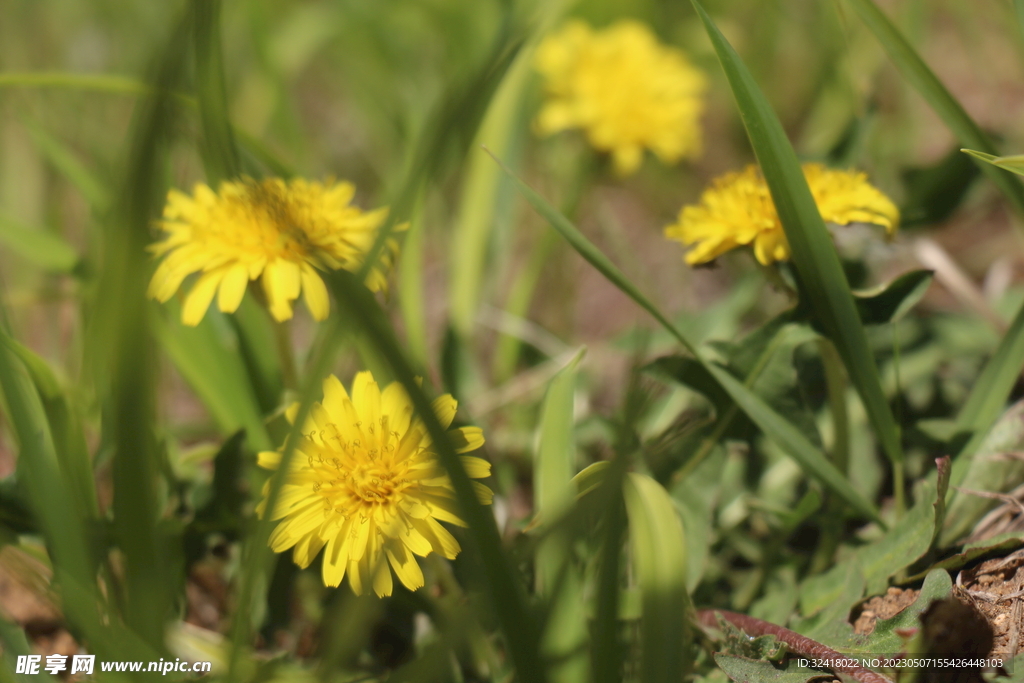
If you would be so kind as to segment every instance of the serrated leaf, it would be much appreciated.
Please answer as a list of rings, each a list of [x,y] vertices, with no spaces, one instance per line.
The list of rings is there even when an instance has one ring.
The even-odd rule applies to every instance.
[[[724,653],[755,660],[764,660],[777,661],[783,658],[788,652],[787,645],[771,633],[756,637],[751,637],[720,615],[717,616],[718,627],[722,636],[719,645]]]
[[[865,577],[867,595],[879,594],[885,591],[889,578],[923,556],[929,549],[936,530],[936,491],[934,483],[922,481],[918,486],[915,505],[896,522],[882,538],[856,551]]]
[[[877,621],[871,634],[856,634],[850,624],[844,619],[825,624],[808,636],[833,649],[847,655],[891,656],[902,651],[904,640],[896,631],[918,628],[920,625],[918,617],[933,601],[947,597],[952,589],[952,582],[948,573],[940,568],[930,572],[926,577],[917,600],[911,605],[890,619]]]

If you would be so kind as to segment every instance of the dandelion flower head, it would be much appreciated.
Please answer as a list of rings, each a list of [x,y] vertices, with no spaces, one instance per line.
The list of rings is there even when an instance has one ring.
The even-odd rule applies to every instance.
[[[682,51],[661,44],[646,26],[634,20],[621,20],[602,30],[594,30],[582,21],[574,20],[543,40],[537,49],[535,65],[544,78],[547,98],[536,122],[539,132],[546,135],[568,129],[582,128],[594,149],[611,153],[616,170],[625,176],[639,168],[646,147],[667,164],[698,155],[700,148],[700,118],[706,81],[704,74],[690,63]]]
[[[193,327],[202,320],[216,293],[220,311],[232,312],[238,309],[250,280],[261,279],[269,311],[278,322],[292,318],[292,305],[302,292],[307,307],[316,320],[326,319],[330,305],[327,289],[316,268],[359,270],[387,215],[387,208],[364,212],[350,204],[355,190],[351,183],[329,180],[323,183],[297,179],[254,179],[223,182],[216,193],[206,184],[197,184],[191,196],[171,189],[159,226],[168,234],[149,248],[155,255],[164,257],[149,284],[148,295],[164,303],[171,298],[189,274],[201,274],[186,296],[182,311],[182,322]],[[396,255],[397,243],[391,239],[365,283],[373,292],[386,288],[386,272]]]
[[[411,591],[424,585],[424,577],[415,557],[435,552],[452,560],[460,550],[459,542],[439,522],[463,526],[450,479],[438,460],[431,441],[404,388],[395,381],[381,391],[369,371],[356,374],[350,396],[335,375],[323,382],[323,401],[313,406],[291,460],[272,518],[280,521],[268,541],[276,553],[293,547],[293,560],[305,569],[325,546],[321,575],[326,586],[338,586],[346,575],[355,594],[364,594],[370,587],[380,597],[393,593],[392,572]],[[480,428],[463,426],[447,433],[459,454],[474,450],[485,442]],[[448,394],[433,401],[433,411],[446,429],[455,417],[457,402]],[[462,455],[460,459],[470,478],[478,479],[490,476],[490,463],[478,457]],[[279,467],[281,452],[260,452],[259,464],[269,470]],[[473,482],[480,503],[490,504],[494,493],[480,482]],[[263,516],[267,503],[265,498],[257,510]],[[294,421],[297,405],[290,409],[288,418]]]
[[[691,247],[685,256],[686,263],[693,265],[708,262],[738,246],[751,245],[758,261],[765,265],[790,258],[790,248],[765,181],[756,165],[750,165],[742,171],[727,174],[715,180],[710,188],[706,189],[697,204],[683,207],[676,223],[665,228],[665,236]],[[867,176],[860,172],[828,169],[819,163],[803,164],[803,171],[815,202],[824,220],[832,224],[868,223],[883,227],[889,235],[895,233],[899,220],[899,211],[890,199],[867,181]]]

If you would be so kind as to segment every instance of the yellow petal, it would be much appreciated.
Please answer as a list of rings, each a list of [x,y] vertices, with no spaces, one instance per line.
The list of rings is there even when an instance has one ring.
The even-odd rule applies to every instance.
[[[310,504],[299,510],[293,515],[280,522],[271,535],[268,543],[274,552],[281,552],[293,546],[309,533],[313,533],[323,522],[322,503],[318,500],[313,500]]]
[[[387,556],[394,571],[401,583],[409,590],[416,590],[424,585],[424,577],[414,555],[401,544],[396,544],[386,550]]]
[[[371,428],[378,429],[381,413],[381,396],[379,388],[371,373],[367,371],[357,373],[352,386],[352,401],[355,406],[360,418],[363,423],[362,428],[365,432]]]
[[[413,413],[413,407],[410,399],[403,385],[397,381],[389,384],[384,390],[381,397],[382,413],[389,417],[389,429],[397,433],[400,437],[405,434],[409,427]]]
[[[339,531],[328,540],[327,546],[322,565],[322,577],[325,585],[334,587],[339,586],[345,574],[346,569],[349,563],[349,550],[351,546],[350,524],[352,520],[346,520]]]
[[[353,518],[350,533],[352,537],[350,552],[350,558],[357,561],[363,557],[367,549],[367,543],[375,536],[375,523],[367,517],[361,515]]]
[[[324,320],[328,317],[330,306],[328,291],[323,281],[313,268],[304,263],[301,273],[302,288],[305,302],[313,318],[318,321]]]
[[[304,538],[294,547],[293,554],[293,560],[300,568],[304,569],[309,566],[323,547],[325,542],[317,533],[311,533]]]
[[[378,597],[382,597],[391,596],[393,589],[393,581],[390,569],[389,570],[387,559],[378,551],[373,568],[374,575],[373,584],[374,591]]]
[[[257,463],[260,467],[271,470],[276,469],[279,465],[282,457],[282,453],[277,451],[263,451],[258,453],[258,457]]]
[[[491,464],[487,461],[481,458],[472,456],[460,456],[461,462],[469,477],[475,479],[490,477],[491,471]]]
[[[228,269],[220,285],[218,293],[218,308],[223,312],[230,313],[236,311],[243,299],[249,278],[246,266],[237,264]]]
[[[435,399],[432,403],[433,410],[439,421],[444,428],[448,427],[454,419],[457,409],[457,401],[450,394],[445,394]]]
[[[336,421],[340,420],[344,416],[343,407],[344,403],[349,401],[349,397],[341,382],[336,376],[332,374],[323,380],[322,386],[324,398],[322,403],[328,414]]]
[[[461,550],[461,546],[451,533],[435,520],[431,518],[421,520],[414,520],[413,524],[417,531],[429,541],[434,551],[448,559],[454,559]]]
[[[360,560],[350,560],[348,564],[347,571],[349,579],[349,584],[355,594],[360,595],[364,595],[364,578],[368,578],[368,571],[366,559],[364,558]]]
[[[269,263],[264,270],[262,280],[267,297],[270,311],[273,316],[278,322],[292,318],[292,302],[298,297],[301,285],[299,268],[296,263],[279,258]]]
[[[463,453],[474,450],[480,447],[484,444],[484,439],[482,430],[477,427],[462,427],[457,429],[449,431],[448,435],[456,452]]]
[[[224,275],[224,270],[215,270],[203,274],[190,291],[186,298],[182,311],[182,321],[185,326],[197,326],[203,318]]]

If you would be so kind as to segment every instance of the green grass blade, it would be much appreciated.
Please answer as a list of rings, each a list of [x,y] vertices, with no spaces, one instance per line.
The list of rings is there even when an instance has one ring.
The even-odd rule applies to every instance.
[[[581,578],[572,561],[572,538],[560,528],[538,545],[535,564],[539,593],[552,601],[542,640],[545,655],[559,662],[552,667],[551,678],[557,683],[584,682],[587,678],[587,661],[583,647],[587,640],[587,626],[579,607],[583,599]],[[576,467],[574,411],[575,386],[578,367],[585,353],[585,347],[552,379],[541,407],[538,446],[534,461],[534,511],[549,523],[563,515],[576,499],[576,487],[572,481]]]
[[[97,517],[99,510],[91,460],[80,422],[56,376],[45,361],[29,349],[6,335],[1,335],[0,341],[21,361],[33,382],[41,400],[50,429],[54,448],[61,471],[65,474],[77,507],[91,521]]]
[[[33,264],[46,270],[58,273],[71,273],[79,262],[79,256],[75,249],[61,237],[41,227],[31,227],[0,213],[0,242]]]
[[[998,149],[941,82],[896,27],[872,0],[847,0],[868,27],[888,54],[897,68],[917,92],[922,96],[964,147],[972,148],[987,154],[998,155]],[[982,169],[1005,195],[1019,216],[1024,216],[1024,188],[1018,180],[1000,172],[988,165],[982,165]]]
[[[682,680],[687,672],[692,654],[690,650],[690,605],[686,587],[686,555],[684,531],[670,496],[660,484],[643,474],[629,472],[624,483],[624,495],[629,525],[632,556],[642,597],[641,641],[641,682],[652,683]]]
[[[92,347],[89,356],[97,363],[96,376],[104,377],[104,438],[113,448],[113,532],[124,559],[125,607],[123,621],[156,651],[165,652],[164,629],[178,586],[176,552],[180,546],[168,534],[168,526],[160,524],[159,491],[161,468],[155,435],[157,355],[150,328],[146,292],[150,266],[145,250],[151,238],[151,221],[158,214],[164,197],[163,172],[171,131],[177,127],[181,115],[169,94],[181,80],[188,23],[179,20],[156,56],[154,79],[156,96],[142,100],[136,110],[129,138],[128,152],[111,217],[104,223],[103,268],[95,296],[96,315],[90,330]]]
[[[547,678],[539,653],[539,634],[527,606],[524,590],[516,570],[505,555],[491,510],[477,501],[471,482],[454,450],[445,430],[435,416],[429,400],[417,381],[412,367],[401,350],[385,317],[372,295],[355,276],[343,270],[329,273],[326,279],[335,299],[346,316],[359,326],[376,345],[380,354],[390,365],[396,379],[405,386],[417,414],[423,422],[435,446],[441,463],[449,475],[463,516],[469,526],[468,531],[481,560],[495,616],[504,632],[506,643],[519,680],[543,683]]]
[[[10,417],[10,425],[18,445],[18,470],[20,483],[24,486],[36,518],[43,530],[54,573],[54,584],[60,587],[63,614],[76,631],[84,634],[90,645],[90,650],[105,659],[156,659],[156,651],[146,647],[135,634],[122,627],[117,619],[113,623],[101,617],[100,608],[106,601],[96,587],[96,558],[87,544],[92,535],[83,523],[90,515],[78,506],[79,500],[71,492],[56,457],[42,403],[35,387],[11,350],[18,344],[0,326],[0,389]]]
[[[879,373],[851,292],[830,235],[811,194],[796,156],[777,117],[748,70],[700,4],[694,3],[728,78],[750,140],[766,180],[792,252],[792,257],[801,281],[801,296],[807,298],[813,313],[837,348],[847,368],[851,381],[857,388],[882,447],[898,471],[903,459],[899,430],[881,385]],[[898,495],[902,495],[902,486],[897,483]]]
[[[564,216],[540,195],[502,165],[528,202],[586,260],[611,282],[651,316],[718,379],[722,387],[766,435],[780,446],[792,457],[798,461],[808,474],[818,479],[859,512],[874,520],[880,519],[873,505],[864,498],[835,467],[821,450],[816,447],[790,422],[771,408],[758,396],[722,368],[706,360],[695,347],[619,269]],[[721,377],[727,377],[733,381],[724,383]]]
[[[961,149],[961,151],[975,158],[999,168],[1009,171],[1018,175],[1024,175],[1024,155],[1014,155],[1001,157],[985,153],[970,149]]]
[[[576,488],[572,481],[576,473],[576,454],[574,434],[574,398],[577,369],[586,352],[584,347],[551,380],[541,407],[538,446],[534,462],[534,507],[545,519],[552,520],[563,514],[575,498]],[[538,579],[543,584],[552,585],[554,574],[541,568]]]
[[[220,182],[237,176],[240,166],[229,117],[221,45],[220,15],[222,6],[220,0],[192,0],[192,12],[195,52],[196,82],[200,117],[203,133],[202,155],[210,186],[215,186]]]
[[[452,234],[452,263],[457,265],[450,271],[452,280],[449,289],[451,319],[453,327],[460,335],[468,336],[473,329],[480,299],[490,236],[495,223],[498,194],[505,177],[480,149],[480,145],[487,145],[503,157],[507,156],[515,137],[523,95],[532,67],[533,49],[524,47],[510,67],[491,101],[470,152],[462,189],[457,221]]]

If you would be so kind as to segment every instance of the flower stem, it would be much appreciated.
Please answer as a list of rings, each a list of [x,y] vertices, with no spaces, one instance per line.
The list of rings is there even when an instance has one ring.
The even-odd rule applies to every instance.
[[[287,321],[274,321],[272,325],[280,364],[283,385],[286,390],[299,391],[298,375]]]

